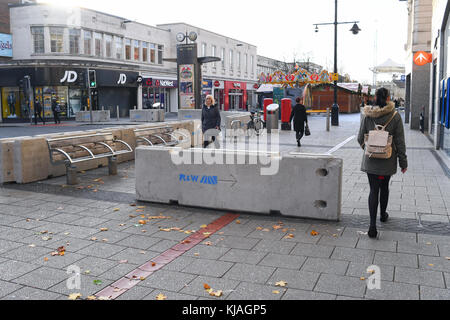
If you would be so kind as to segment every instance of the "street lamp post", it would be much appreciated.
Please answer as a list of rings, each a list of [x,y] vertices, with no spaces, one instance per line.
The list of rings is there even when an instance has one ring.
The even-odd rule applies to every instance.
[[[319,30],[317,25],[334,25],[335,30],[334,37],[334,74],[338,74],[337,61],[337,50],[338,24],[354,24],[351,30],[354,35],[358,34],[361,30],[358,26],[359,21],[347,22],[338,22],[337,0],[335,0],[335,21],[332,23],[325,23],[313,24],[316,26],[315,30],[316,34]],[[332,106],[331,118],[331,122],[332,126],[339,126],[339,111],[338,100],[338,86],[337,84],[339,80],[335,79],[334,84],[334,102]]]

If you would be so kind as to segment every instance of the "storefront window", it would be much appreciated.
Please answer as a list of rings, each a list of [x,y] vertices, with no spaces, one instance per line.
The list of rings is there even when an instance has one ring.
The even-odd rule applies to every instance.
[[[92,53],[92,32],[90,31],[84,31],[84,54],[89,55],[93,54]]]
[[[62,53],[63,51],[64,28],[60,27],[52,27],[50,28],[51,48],[51,52],[54,53]]]
[[[147,42],[143,42],[142,45],[142,58],[144,62],[148,62],[148,44]]]
[[[58,86],[51,86],[47,87],[37,87],[35,94],[38,97],[42,97],[41,99],[43,106],[44,116],[47,118],[52,118],[53,114],[51,106],[52,106],[52,99],[56,99],[56,101],[60,106],[61,110],[60,117],[67,117],[69,111],[68,104],[68,87]]]
[[[126,60],[131,60],[131,41],[130,39],[126,39],[125,42],[125,54]]]
[[[107,58],[111,58],[112,56],[112,36],[110,35],[105,35],[105,53]]]
[[[150,44],[150,62],[152,63],[156,63],[156,45],[154,44]]]
[[[158,64],[163,64],[163,47],[162,45],[158,45]]]
[[[88,93],[81,89],[71,89],[70,87],[69,92],[69,100],[68,117],[70,118],[74,118],[77,112],[81,111],[85,107],[87,106],[87,99],[86,101],[87,94]]]
[[[117,59],[121,60],[123,56],[123,39],[119,37],[116,37],[116,59]]]
[[[79,44],[81,32],[77,29],[70,29],[69,32],[70,51],[71,54],[79,54]]]
[[[45,52],[44,39],[44,28],[42,27],[31,27],[31,32],[33,36],[34,52],[35,53],[43,53]]]
[[[19,91],[19,87],[3,87],[1,92],[2,96],[2,115],[3,119],[14,119],[23,118],[25,113],[27,112],[28,107],[24,98],[23,92]]]
[[[140,41],[135,40],[134,43],[134,59],[135,61],[139,61],[140,57]]]
[[[94,31],[95,49],[95,56],[100,57],[102,56],[102,34],[100,33],[95,33]]]

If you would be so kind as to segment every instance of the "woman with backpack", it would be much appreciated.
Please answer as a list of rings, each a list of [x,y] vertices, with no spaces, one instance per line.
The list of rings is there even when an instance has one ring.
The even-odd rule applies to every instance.
[[[368,233],[369,238],[376,238],[378,234],[376,224],[378,207],[380,204],[380,221],[384,223],[388,220],[389,216],[386,210],[388,205],[389,195],[389,185],[391,177],[397,173],[397,160],[403,174],[407,171],[408,165],[405,142],[404,129],[401,116],[395,111],[395,104],[390,101],[388,89],[381,88],[376,91],[376,101],[374,106],[365,106],[358,137],[358,141],[360,145],[365,151],[362,162],[361,170],[367,173],[370,187],[369,203],[370,221],[370,227]]]

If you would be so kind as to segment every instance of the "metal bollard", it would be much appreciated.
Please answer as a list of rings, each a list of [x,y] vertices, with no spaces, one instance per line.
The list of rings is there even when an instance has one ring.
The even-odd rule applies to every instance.
[[[117,121],[120,121],[120,115],[119,111],[119,107],[117,104]]]
[[[117,157],[109,157],[108,159],[109,175],[110,175],[114,176],[118,174]]]
[[[69,164],[67,164],[66,167],[66,181],[67,185],[76,185],[79,183],[77,175],[77,170],[76,166]]]
[[[327,110],[326,123],[326,129],[328,133],[330,130],[330,108],[325,109]]]

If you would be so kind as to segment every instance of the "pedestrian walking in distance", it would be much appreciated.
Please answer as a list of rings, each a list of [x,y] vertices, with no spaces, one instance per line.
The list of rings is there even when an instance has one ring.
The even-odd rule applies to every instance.
[[[301,148],[301,140],[304,135],[305,129],[305,123],[308,124],[307,114],[306,111],[306,107],[301,103],[303,103],[303,99],[297,96],[296,100],[296,104],[291,112],[290,121],[294,120],[294,129],[296,133],[297,144],[299,148],[300,146]]]
[[[403,174],[407,172],[408,165],[405,142],[404,129],[401,116],[396,112],[394,103],[390,102],[389,91],[385,88],[379,88],[376,93],[376,100],[373,106],[364,106],[364,116],[362,120],[358,137],[358,141],[362,148],[366,150],[363,157],[361,170],[367,173],[370,187],[369,203],[370,223],[368,234],[369,238],[377,238],[377,216],[378,206],[380,206],[380,220],[383,224],[388,221],[389,216],[386,210],[388,206],[389,194],[389,185],[391,177],[397,173],[398,163]],[[375,134],[380,133],[386,137],[386,133],[382,131],[383,127],[389,134],[388,145],[390,148],[386,148],[389,152],[370,153],[368,150],[370,142],[370,135],[375,138]]]
[[[35,104],[35,125],[37,125],[38,121],[38,116],[45,126],[45,121],[42,116],[41,114],[43,110],[42,109],[42,105],[39,100],[40,99],[36,99]]]
[[[205,100],[205,104],[203,106],[201,119],[202,123],[202,131],[204,135],[208,130],[214,129],[220,131],[221,119],[220,112],[217,105],[215,104],[215,100],[213,96],[207,95]],[[204,142],[203,147],[206,148],[211,143],[207,134],[204,138]],[[215,142],[216,138],[215,136],[212,136],[212,141]]]
[[[52,110],[54,117],[55,124],[60,124],[61,122],[59,116],[60,111],[60,106],[57,102],[56,99],[53,99],[52,102]]]

